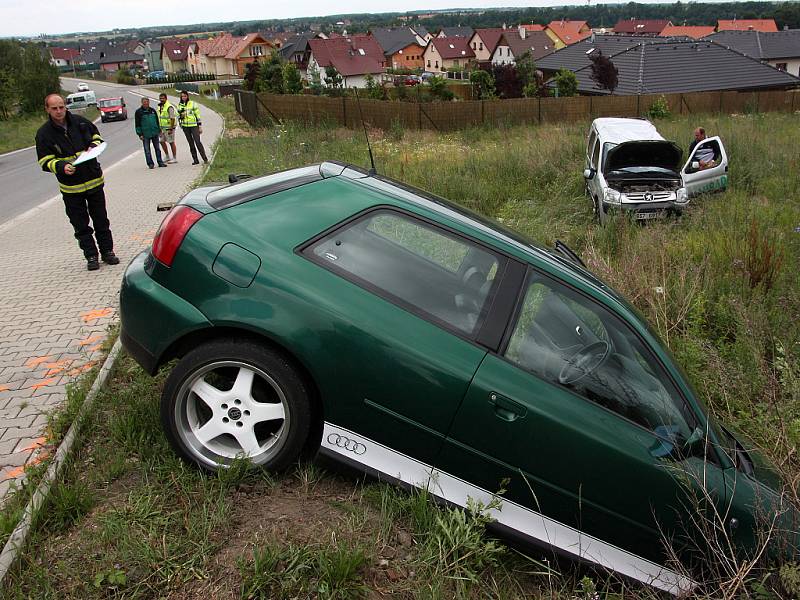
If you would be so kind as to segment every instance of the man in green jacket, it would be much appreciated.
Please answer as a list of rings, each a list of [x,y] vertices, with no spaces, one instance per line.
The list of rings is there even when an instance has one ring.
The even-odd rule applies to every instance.
[[[158,113],[151,107],[149,98],[143,97],[141,101],[141,107],[135,111],[135,129],[136,133],[143,142],[144,151],[147,164],[150,169],[154,168],[150,147],[151,143],[154,149],[156,160],[159,167],[166,167],[167,165],[162,159],[159,143],[160,126]]]

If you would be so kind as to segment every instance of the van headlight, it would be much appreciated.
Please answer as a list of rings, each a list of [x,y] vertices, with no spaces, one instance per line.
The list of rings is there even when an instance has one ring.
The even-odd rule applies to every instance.
[[[679,188],[676,193],[676,203],[682,204],[688,202],[688,194],[686,188]]]
[[[605,191],[604,201],[609,204],[621,204],[622,195],[619,191],[609,188],[608,187]]]

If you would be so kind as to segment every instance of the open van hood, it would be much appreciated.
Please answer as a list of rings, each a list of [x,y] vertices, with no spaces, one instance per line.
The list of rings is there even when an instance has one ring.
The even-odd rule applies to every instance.
[[[629,167],[657,167],[677,172],[680,168],[682,163],[682,149],[673,142],[663,140],[641,141],[637,140],[621,143],[609,150],[604,169],[604,173]]]

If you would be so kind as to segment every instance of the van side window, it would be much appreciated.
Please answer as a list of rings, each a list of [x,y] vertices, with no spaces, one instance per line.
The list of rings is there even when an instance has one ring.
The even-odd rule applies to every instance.
[[[597,141],[594,146],[594,148],[591,159],[591,167],[599,171],[599,165],[600,145],[601,145],[599,141]]]
[[[596,133],[593,129],[590,134],[588,139],[587,148],[586,152],[587,156],[591,156],[592,149],[596,140]]]
[[[601,305],[549,278],[531,271],[526,284],[526,294],[505,355],[510,361],[548,383],[568,388],[574,393],[611,411],[668,440],[687,440],[694,425],[694,417],[650,350],[622,320]]]

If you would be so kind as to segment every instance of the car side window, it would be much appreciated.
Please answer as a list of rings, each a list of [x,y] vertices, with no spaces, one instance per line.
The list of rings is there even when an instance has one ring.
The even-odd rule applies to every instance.
[[[599,161],[600,147],[601,145],[599,141],[595,145],[593,151],[591,161],[591,167],[596,170],[599,170]]]
[[[487,311],[496,275],[503,259],[479,245],[407,214],[386,210],[373,211],[329,234],[304,250],[315,262],[363,285],[369,290],[466,334],[476,333]]]
[[[575,393],[612,411],[663,437],[685,441],[690,435],[694,418],[653,354],[624,322],[604,307],[567,287],[532,271],[527,282],[523,302],[505,354],[506,358],[532,374],[555,385],[566,387]]]
[[[588,139],[587,148],[586,152],[587,156],[591,156],[592,151],[596,138],[596,133],[593,129],[590,134]]]

